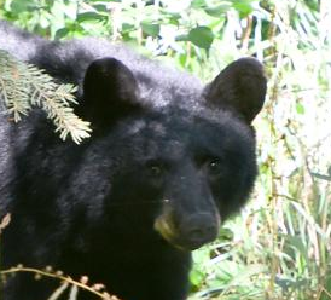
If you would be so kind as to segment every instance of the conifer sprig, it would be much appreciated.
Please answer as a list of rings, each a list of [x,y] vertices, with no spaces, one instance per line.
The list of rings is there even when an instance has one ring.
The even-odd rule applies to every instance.
[[[27,115],[32,106],[36,105],[42,108],[46,113],[48,118],[52,119],[60,138],[64,140],[69,134],[75,143],[80,144],[82,140],[90,137],[91,130],[89,122],[84,121],[74,114],[73,109],[69,106],[76,103],[74,95],[77,88],[70,84],[59,84],[55,82],[51,76],[38,69],[34,66],[20,61],[14,58],[6,52],[0,50],[0,97],[4,102],[9,112],[13,117],[14,122],[20,121],[23,115]]]

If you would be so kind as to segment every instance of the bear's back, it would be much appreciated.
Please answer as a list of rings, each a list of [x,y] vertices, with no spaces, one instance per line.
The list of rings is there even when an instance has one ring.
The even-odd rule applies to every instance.
[[[140,100],[146,102],[150,105],[156,107],[165,106],[173,102],[177,105],[190,107],[198,103],[202,92],[203,85],[201,81],[197,78],[184,71],[180,71],[161,62],[146,58],[123,45],[115,45],[106,39],[94,38],[90,38],[76,39],[68,41],[50,41],[12,26],[6,22],[0,20],[0,42],[1,50],[6,51],[16,58],[23,61],[31,63],[44,70],[61,82],[76,84],[79,88],[78,98],[81,96],[82,86],[86,70],[91,62],[98,58],[110,57],[114,58],[122,62],[134,75],[138,83]]]
[[[166,65],[160,61],[151,60],[140,55],[123,45],[114,45],[109,41],[105,39],[93,38],[85,38],[61,42],[56,41],[42,44],[37,51],[37,55],[30,62],[43,69],[56,78],[62,81],[73,83],[79,86],[81,90],[85,74],[88,67],[94,60],[107,57],[112,57],[122,62],[133,74],[139,86],[139,95],[140,101],[146,102],[153,107],[162,107],[175,102],[176,105],[189,105],[189,107],[199,102],[203,87],[202,82],[197,78],[186,72],[178,70]]]

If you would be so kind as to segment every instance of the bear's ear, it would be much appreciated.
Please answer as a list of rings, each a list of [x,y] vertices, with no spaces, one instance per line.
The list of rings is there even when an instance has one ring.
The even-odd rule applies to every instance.
[[[207,99],[208,105],[232,110],[236,112],[246,123],[250,124],[255,117],[260,111],[263,105],[265,99],[267,86],[266,79],[261,63],[257,60],[253,58],[242,58],[235,61],[226,67],[211,83],[207,85],[204,91],[204,97]]]
[[[96,128],[103,127],[111,124],[119,118],[129,114],[140,107],[137,100],[139,91],[138,85],[132,72],[120,61],[114,58],[107,58],[109,57],[95,60],[88,66],[83,84],[83,99],[79,109],[81,113],[88,121],[92,122],[92,127]]]

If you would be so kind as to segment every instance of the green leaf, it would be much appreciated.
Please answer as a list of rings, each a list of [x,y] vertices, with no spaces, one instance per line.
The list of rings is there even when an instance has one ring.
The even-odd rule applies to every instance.
[[[209,16],[216,17],[218,18],[228,11],[231,7],[231,5],[229,4],[225,4],[214,7],[205,7],[204,10]]]
[[[149,35],[153,37],[157,37],[159,33],[160,29],[160,25],[157,23],[153,23],[143,22],[141,25],[143,30],[146,35]]]
[[[122,34],[127,33],[129,31],[134,30],[135,27],[134,24],[126,23],[122,23]]]
[[[57,30],[55,35],[54,38],[55,40],[59,40],[62,39],[67,36],[70,30],[67,28],[62,28]]]
[[[80,13],[77,17],[77,22],[81,23],[82,22],[90,22],[94,23],[102,21],[106,18],[95,12],[89,11],[91,12],[86,12]]]
[[[233,6],[234,9],[238,11],[241,18],[247,17],[253,10],[252,4],[253,0],[232,0]]]
[[[109,11],[106,5],[102,4],[96,4],[92,6],[99,12],[109,13]]]
[[[178,35],[175,37],[175,41],[188,41],[190,40],[188,35],[186,34],[180,34],[182,35]]]
[[[191,3],[191,7],[196,8],[200,8],[205,6],[206,5],[205,0],[192,0]]]
[[[180,24],[180,21],[181,17],[179,13],[175,12],[164,12],[163,14],[165,19],[164,18],[164,22],[169,24],[178,25]],[[165,20],[167,20],[168,18],[168,21]]]
[[[205,277],[205,273],[200,271],[201,270],[197,270],[195,269],[191,271],[190,276],[191,283],[196,286],[200,286],[203,282]]]
[[[233,232],[228,228],[222,227],[220,228],[219,237],[223,240],[232,240],[233,238]]]
[[[296,110],[297,114],[302,115],[304,114],[304,107],[301,103],[297,103],[296,106]]]
[[[210,48],[211,45],[214,39],[214,35],[210,28],[209,28],[205,26],[198,26],[198,27],[191,29],[188,36],[190,41],[195,45],[201,48],[205,48],[206,49]]]
[[[17,13],[24,12],[32,9],[30,8],[34,6],[35,6],[35,2],[32,0],[13,0],[11,3],[11,4],[10,8],[13,13]]]
[[[187,55],[185,54],[180,54],[179,59],[180,66],[183,68],[185,68],[187,59]]]

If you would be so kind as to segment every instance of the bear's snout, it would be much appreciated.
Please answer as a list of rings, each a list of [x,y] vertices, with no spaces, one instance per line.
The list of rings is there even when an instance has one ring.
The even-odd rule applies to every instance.
[[[192,250],[200,248],[205,244],[213,241],[217,238],[219,231],[221,221],[219,211],[209,212],[197,212],[186,214],[176,212],[172,206],[166,206],[161,214],[156,220],[154,225],[157,232],[172,245],[183,250]]]
[[[215,240],[218,234],[219,228],[219,222],[215,220],[215,216],[211,214],[207,213],[198,213],[185,218],[179,223],[178,233],[184,247],[191,250],[199,248],[205,244],[211,242]]]

